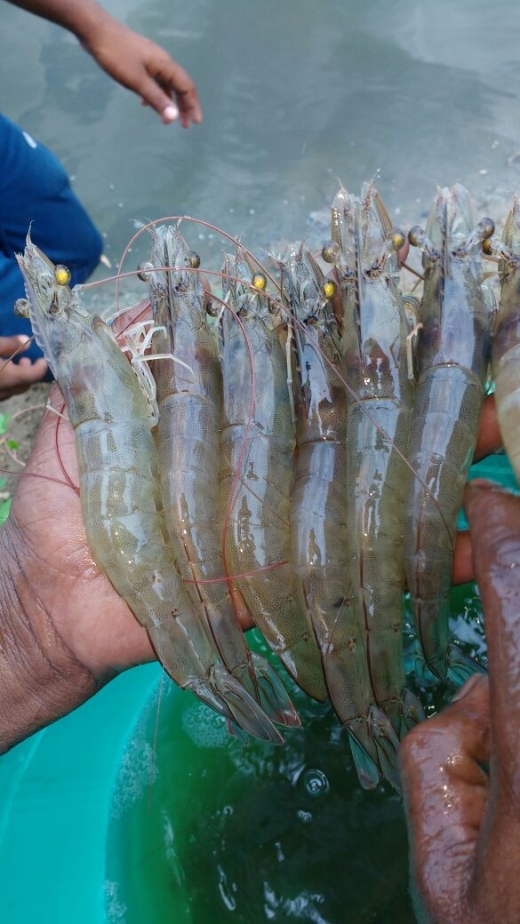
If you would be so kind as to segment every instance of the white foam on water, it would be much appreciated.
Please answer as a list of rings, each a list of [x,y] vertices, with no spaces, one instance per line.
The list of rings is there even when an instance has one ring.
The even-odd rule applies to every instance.
[[[153,746],[147,741],[147,733],[148,719],[151,709],[156,709],[155,700],[150,707],[144,710],[135,728],[134,733],[125,750],[121,760],[116,788],[113,796],[111,817],[114,821],[119,819],[126,811],[130,809],[155,782],[158,776],[158,772],[154,757]]]
[[[182,720],[182,728],[194,745],[200,748],[224,748],[229,738],[225,718],[213,712],[210,708],[199,702],[195,702],[183,711]]]
[[[106,880],[104,885],[105,897],[105,902],[106,920],[107,924],[125,924],[126,918],[127,906],[119,899],[119,884],[110,880]]]

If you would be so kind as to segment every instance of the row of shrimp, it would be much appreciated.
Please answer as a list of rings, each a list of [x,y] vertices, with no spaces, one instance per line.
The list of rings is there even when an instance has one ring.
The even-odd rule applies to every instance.
[[[63,392],[70,421],[75,428],[84,521],[92,556],[148,632],[159,658],[171,678],[227,718],[230,730],[282,743],[279,727],[299,725],[298,715],[273,666],[248,648],[238,617],[246,611],[296,683],[317,701],[329,698],[348,735],[360,782],[369,789],[385,778],[398,788],[398,741],[423,715],[420,703],[406,685],[403,657],[404,590],[407,584],[426,665],[438,679],[463,669],[461,655],[449,644],[448,599],[456,522],[475,442],[487,375],[493,314],[481,282],[481,252],[494,230],[489,218],[476,224],[467,191],[461,186],[439,190],[425,231],[413,228],[409,240],[423,249],[424,293],[421,303],[407,304],[398,289],[399,251],[405,237],[394,229],[373,184],[364,185],[360,199],[341,189],[332,206],[332,238],[322,251],[328,269],[299,244],[279,263],[279,280],[271,278],[241,245],[224,260],[221,298],[211,293],[200,272],[200,261],[181,235],[179,223],[153,227],[151,261],[140,268],[140,277],[149,283],[152,320],[138,328],[145,351],[128,362],[109,326],[83,308],[78,291],[69,289],[63,267],[56,268],[29,240],[20,262],[28,299],[16,308],[30,316],[35,336]],[[505,279],[520,268],[518,206],[499,250]],[[511,341],[512,325],[506,321],[506,333],[494,343]]]

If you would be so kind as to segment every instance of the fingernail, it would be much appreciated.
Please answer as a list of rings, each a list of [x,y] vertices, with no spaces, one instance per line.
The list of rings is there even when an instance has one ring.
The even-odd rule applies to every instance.
[[[177,107],[173,105],[169,105],[163,110],[162,117],[163,123],[167,124],[177,119],[179,115],[179,111]]]
[[[462,687],[456,693],[452,698],[450,702],[454,703],[460,700],[466,696],[474,687],[484,679],[483,675],[478,673],[471,676]]]

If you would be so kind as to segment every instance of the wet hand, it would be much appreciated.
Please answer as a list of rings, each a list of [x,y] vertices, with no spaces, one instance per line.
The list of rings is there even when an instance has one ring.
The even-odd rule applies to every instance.
[[[0,337],[0,400],[4,400],[29,389],[31,385],[42,380],[47,372],[47,364],[44,359],[39,359],[33,362],[27,357],[22,357],[16,365],[12,360],[13,355],[24,351],[30,339],[23,335],[16,335],[11,337]]]
[[[111,17],[104,16],[81,39],[83,45],[105,71],[119,83],[138,94],[145,105],[150,105],[158,113],[165,125],[179,118],[184,128],[202,122],[202,112],[195,85],[185,70],[171,58],[165,50],[152,41],[141,36]]]
[[[466,490],[466,509],[472,537],[474,566],[481,592],[488,646],[489,678],[471,678],[447,710],[410,732],[402,746],[402,780],[410,838],[412,891],[419,924],[516,924],[520,919],[520,881],[517,876],[520,859],[520,630],[518,620],[520,594],[520,499],[487,482],[473,481]]]

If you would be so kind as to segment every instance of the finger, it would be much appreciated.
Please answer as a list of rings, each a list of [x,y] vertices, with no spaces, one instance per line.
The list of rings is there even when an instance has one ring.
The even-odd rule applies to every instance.
[[[16,335],[9,337],[0,337],[0,356],[10,359],[27,349],[30,342],[31,338],[25,335]]]
[[[520,583],[520,498],[489,482],[475,480],[466,488],[465,505],[472,536],[474,564],[482,599],[488,651],[491,740],[489,809],[484,828],[486,837],[483,849],[479,851],[472,892],[472,898],[483,914],[482,920],[499,920],[507,923],[520,920],[520,888],[516,885],[520,854],[520,633],[519,619]],[[500,883],[507,883],[507,889],[500,889]]]
[[[461,924],[460,912],[462,899],[472,875],[481,823],[486,808],[488,788],[487,776],[481,765],[489,759],[489,702],[487,678],[480,676],[470,679],[454,702],[441,714],[417,727],[408,734],[401,746],[401,777],[410,845],[410,859],[412,891],[419,920]]]
[[[146,65],[147,77],[141,81],[138,91],[145,102],[152,106],[161,116],[164,122],[172,121],[176,116],[176,108],[178,108],[183,126],[188,127],[191,122],[199,123],[202,119],[202,114],[196,88],[186,71],[165,53],[160,49],[154,53]],[[173,105],[171,100],[172,92],[175,96],[177,107]]]
[[[459,531],[456,538],[452,572],[452,583],[456,585],[470,582],[474,580],[474,573],[471,540],[470,535],[468,531]]]
[[[499,450],[503,446],[503,441],[499,429],[494,396],[492,395],[486,397],[484,401],[481,415],[479,431],[474,457],[475,462]]]
[[[3,400],[15,394],[21,393],[37,382],[41,381],[46,374],[48,367],[44,359],[38,359],[34,363],[18,365],[11,362],[0,368],[0,399]]]
[[[111,325],[111,329],[114,336],[120,340],[131,325],[137,322],[152,318],[150,299],[147,298],[142,301],[122,312],[115,318]]]
[[[520,498],[489,482],[474,480],[467,486],[465,494],[465,507],[471,531],[475,573],[481,594],[488,648],[488,659],[490,678],[490,702],[494,755],[499,768],[498,784],[511,808],[511,800],[516,801],[520,810],[520,630],[519,621],[520,599]]]
[[[197,90],[193,84],[189,89],[182,91],[176,91],[176,99],[179,107],[181,119],[181,123],[186,129],[191,123],[200,124],[202,121],[202,111],[199,100]]]

